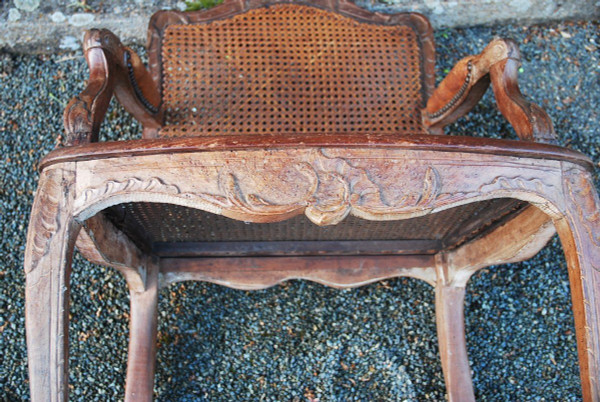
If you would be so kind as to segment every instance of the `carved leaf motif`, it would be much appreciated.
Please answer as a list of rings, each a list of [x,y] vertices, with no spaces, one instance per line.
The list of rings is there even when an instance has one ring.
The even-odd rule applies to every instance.
[[[146,192],[160,194],[170,194],[188,200],[200,200],[241,219],[247,216],[266,216],[289,215],[303,209],[308,218],[318,225],[336,224],[345,218],[353,209],[367,215],[425,214],[438,206],[458,200],[506,190],[519,190],[542,195],[555,186],[536,178],[499,176],[471,193],[442,193],[442,175],[432,166],[411,167],[411,177],[400,185],[380,181],[379,177],[389,177],[389,172],[394,172],[395,166],[386,167],[384,171],[374,171],[362,166],[338,157],[329,157],[321,152],[309,161],[302,162],[290,168],[285,176],[279,177],[263,171],[259,191],[252,180],[246,181],[249,174],[245,165],[229,166],[218,175],[219,194],[192,192],[182,193],[178,186],[165,183],[158,177],[146,179],[132,178],[121,181],[111,180],[96,188],[89,189],[84,192],[84,205],[115,195],[130,192]],[[302,189],[295,194],[293,189],[296,184]],[[249,176],[257,174],[253,170]],[[394,198],[390,193],[399,195]]]
[[[432,205],[440,193],[441,187],[441,180],[438,172],[432,167],[428,167],[425,174],[423,193],[422,193],[421,197],[417,203],[420,207],[428,207]]]
[[[159,178],[152,178],[143,180],[138,178],[131,178],[121,181],[110,180],[106,182],[100,187],[89,189],[84,192],[84,199],[86,203],[92,201],[122,193],[133,192],[146,192],[170,194],[181,194],[180,190],[176,185],[166,184]]]
[[[440,175],[434,167],[423,167],[420,173],[413,168],[413,179],[405,184],[404,195],[389,202],[384,195],[384,185],[371,178],[371,173],[365,168],[353,166],[343,158],[330,158],[321,154],[311,161],[299,163],[288,170],[289,175],[281,177],[267,175],[265,180],[277,183],[282,180],[288,188],[296,186],[296,180],[301,180],[297,184],[299,191],[295,194],[282,193],[280,198],[287,201],[279,201],[278,194],[279,184],[269,185],[261,190],[265,195],[243,190],[248,188],[253,189],[252,183],[240,182],[238,176],[245,177],[248,173],[229,167],[220,173],[218,178],[219,194],[192,192],[182,193],[177,185],[167,184],[157,177],[147,179],[131,178],[122,181],[110,180],[99,186],[85,190],[82,203],[87,205],[118,194],[145,192],[159,194],[169,194],[189,200],[197,199],[239,216],[249,215],[264,216],[288,215],[303,209],[310,220],[319,225],[335,224],[345,218],[353,208],[376,214],[421,212],[431,209],[439,196],[442,185]]]
[[[338,189],[337,196],[333,197],[333,191],[325,192],[318,190],[314,197],[316,201],[310,202],[306,212],[307,216],[317,224],[333,224],[337,223],[347,216],[351,209],[361,210],[365,212],[378,214],[423,212],[431,208],[439,195],[442,187],[440,176],[436,169],[430,166],[423,169],[420,173],[413,167],[413,176],[423,181],[414,180],[403,184],[403,193],[400,197],[394,198],[386,194],[390,189],[387,184],[378,182],[377,175],[365,168],[355,166],[344,159],[334,158],[335,163],[329,165],[323,164],[323,170],[315,170],[319,181],[319,189],[327,188],[324,183],[328,183],[329,187]],[[329,171],[335,169],[336,174],[332,175]],[[328,199],[327,203],[323,203],[323,199]],[[324,198],[324,194],[329,196]]]
[[[303,204],[282,205],[267,201],[258,195],[254,194],[244,195],[238,183],[235,174],[229,173],[219,175],[219,186],[226,196],[221,198],[206,194],[201,194],[200,197],[207,200],[211,199],[218,200],[220,206],[225,207],[234,208],[246,213],[257,214],[274,214],[285,214],[301,208]]]

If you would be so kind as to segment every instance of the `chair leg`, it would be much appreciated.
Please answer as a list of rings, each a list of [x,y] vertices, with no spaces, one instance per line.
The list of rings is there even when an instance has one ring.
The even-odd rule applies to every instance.
[[[158,264],[151,262],[147,264],[146,290],[142,292],[130,291],[130,334],[126,386],[126,395],[125,400],[129,402],[138,401],[152,401],[153,397],[154,376],[156,356],[157,322],[158,280]]]
[[[439,348],[442,366],[449,402],[475,401],[466,346],[466,341],[464,325],[464,309],[465,283],[470,275],[460,275],[456,277],[454,270],[448,265],[446,256],[442,254],[436,256],[436,276],[435,297],[436,319]]]
[[[68,336],[69,284],[72,256],[76,237],[80,227],[72,218],[72,186],[74,175],[67,170],[58,169],[42,172],[32,212],[29,226],[25,256],[25,269],[26,275],[25,308],[30,389],[32,401],[66,401],[68,397]]]
[[[436,317],[439,348],[448,397],[450,402],[465,401],[474,401],[474,394],[471,377],[471,373],[467,353],[464,326],[464,315],[463,310],[465,288],[452,285],[444,285],[438,283],[435,288],[436,296]]]
[[[587,172],[576,169],[565,172],[566,208],[565,217],[555,220],[555,225],[563,246],[568,266],[576,331],[582,388],[583,400],[588,402],[593,401],[600,401],[600,201],[594,187],[591,175]]]

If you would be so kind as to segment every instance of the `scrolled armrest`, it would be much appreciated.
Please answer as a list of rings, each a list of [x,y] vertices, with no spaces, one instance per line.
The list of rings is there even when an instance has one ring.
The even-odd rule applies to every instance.
[[[69,102],[63,116],[66,138],[65,145],[74,145],[97,141],[100,127],[113,94],[129,113],[142,123],[145,131],[156,130],[162,126],[161,97],[158,88],[136,53],[128,47],[123,46],[118,38],[111,32],[105,29],[93,29],[85,33],[83,49],[90,71],[90,77],[86,88]]]
[[[479,55],[466,57],[460,60],[435,90],[422,113],[424,125],[432,131],[439,131],[446,125],[453,122],[467,113],[477,104],[489,86],[491,82],[498,107],[504,116],[512,125],[520,139],[548,143],[556,143],[557,139],[551,120],[544,110],[538,106],[527,101],[520,92],[518,85],[518,69],[521,62],[519,49],[514,41],[506,39],[494,39]]]

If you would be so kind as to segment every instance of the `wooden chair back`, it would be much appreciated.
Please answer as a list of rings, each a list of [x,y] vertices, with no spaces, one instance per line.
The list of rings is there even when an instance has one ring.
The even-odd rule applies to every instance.
[[[155,17],[154,22],[162,26],[154,31],[159,38],[151,43],[153,56],[160,52],[162,68],[157,77],[162,84],[162,104],[165,115],[165,123],[160,136],[181,136],[247,134],[353,133],[426,134],[421,119],[421,111],[433,86],[433,45],[431,27],[422,15],[411,13],[397,14],[393,16],[369,13],[349,3],[315,2],[310,5],[278,2],[266,6],[264,1],[228,2],[211,10],[193,13],[176,13],[169,11]]]

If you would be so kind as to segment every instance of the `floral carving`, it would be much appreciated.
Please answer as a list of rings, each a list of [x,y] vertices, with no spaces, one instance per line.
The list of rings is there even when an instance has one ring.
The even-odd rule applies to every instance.
[[[330,225],[338,223],[351,213],[369,219],[399,219],[424,215],[438,209],[482,198],[499,197],[513,197],[519,194],[529,200],[533,194],[539,200],[547,199],[561,192],[556,183],[535,176],[534,172],[475,179],[466,177],[464,181],[455,180],[459,172],[446,173],[436,166],[398,159],[373,159],[368,157],[348,158],[331,150],[316,150],[282,168],[280,164],[271,164],[269,159],[233,158],[222,164],[216,169],[198,177],[212,185],[205,185],[181,182],[176,185],[165,182],[161,177],[109,180],[99,186],[87,189],[77,203],[79,210],[108,197],[130,193],[146,193],[153,194],[148,200],[156,199],[156,195],[162,194],[185,200],[181,205],[198,206],[232,218],[257,222],[265,222],[288,218],[303,211],[311,221],[319,225]],[[452,179],[445,183],[443,179],[448,173]]]
[[[441,189],[441,181],[439,173],[432,167],[424,167],[417,186],[407,184],[402,196],[390,199],[380,183],[373,179],[367,169],[354,166],[344,158],[330,158],[322,155],[310,163],[306,162],[296,164],[293,169],[305,179],[297,185],[302,188],[296,200],[292,202],[280,203],[268,200],[255,193],[244,194],[234,172],[222,173],[219,177],[219,186],[225,195],[221,196],[203,194],[197,195],[207,201],[215,203],[225,209],[256,215],[285,215],[303,209],[310,220],[319,225],[332,225],[341,221],[354,209],[376,214],[397,213],[409,213],[431,209]]]

